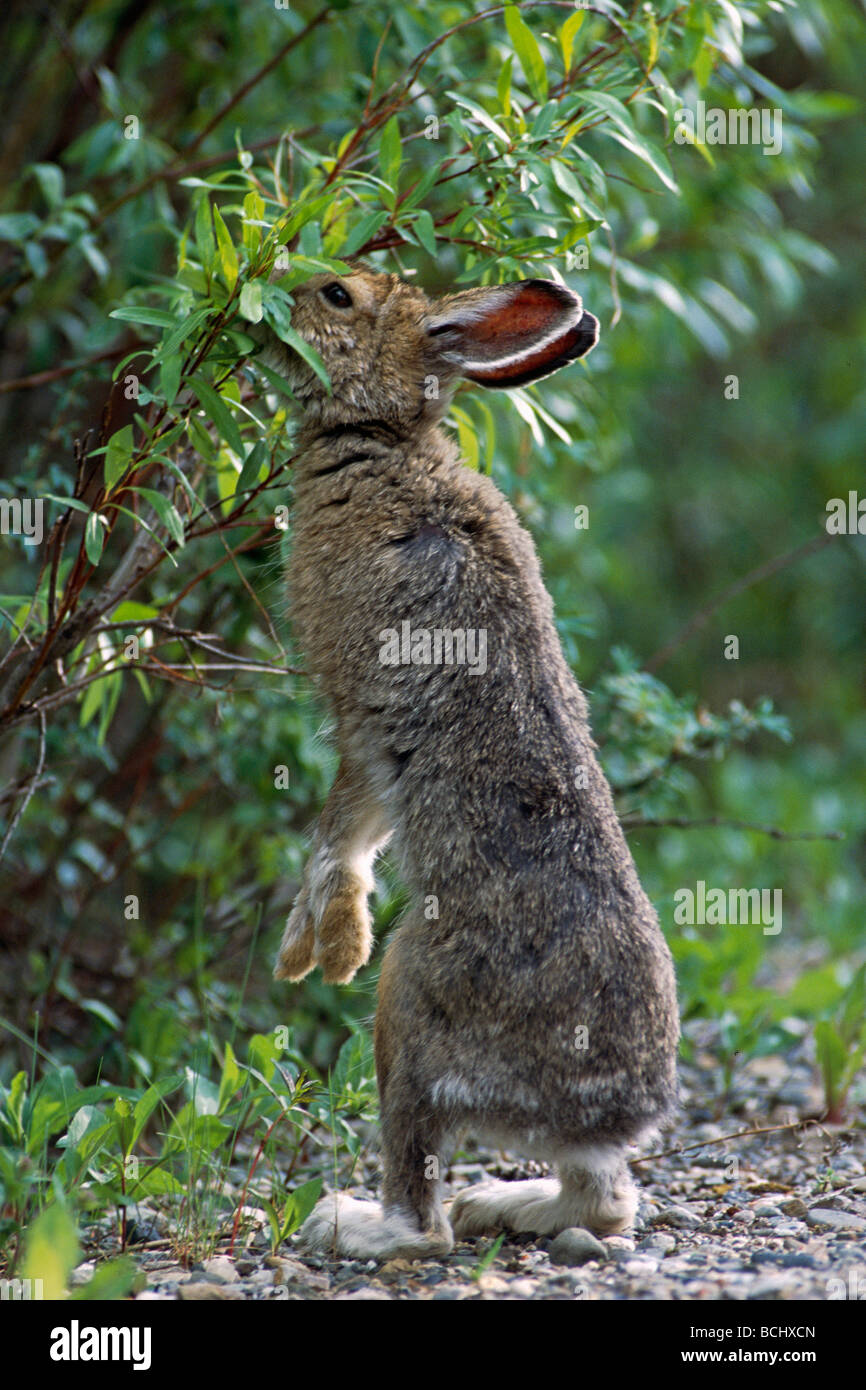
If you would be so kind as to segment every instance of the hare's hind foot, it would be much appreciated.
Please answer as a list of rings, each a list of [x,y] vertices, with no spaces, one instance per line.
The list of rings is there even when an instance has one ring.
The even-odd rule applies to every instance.
[[[433,1231],[421,1231],[408,1215],[393,1208],[386,1213],[378,1202],[359,1200],[343,1194],[334,1194],[320,1200],[302,1227],[299,1238],[299,1248],[307,1253],[337,1254],[347,1258],[378,1259],[425,1257],[430,1258],[447,1254],[453,1246],[453,1237],[447,1223]]]
[[[587,1152],[581,1159],[559,1167],[559,1178],[487,1183],[460,1191],[448,1213],[456,1237],[489,1233],[504,1229],[546,1236],[553,1235],[571,1227],[582,1227],[600,1235],[618,1233],[631,1227],[637,1210],[637,1192],[621,1152]]]

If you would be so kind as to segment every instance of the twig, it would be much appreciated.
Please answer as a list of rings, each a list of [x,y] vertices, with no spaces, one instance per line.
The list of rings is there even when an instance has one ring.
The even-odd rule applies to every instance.
[[[46,721],[44,712],[39,710],[38,715],[40,730],[38,761],[36,769],[28,782],[27,787],[23,800],[11,819],[2,843],[0,847],[0,861],[4,856],[8,845],[14,832],[26,809],[40,779],[44,767],[46,743]]]
[[[127,345],[111,348],[88,358],[62,366],[23,377],[0,382],[0,394],[20,390],[37,388],[94,365],[123,355],[127,350]]]
[[[752,569],[741,579],[732,584],[702,609],[644,664],[643,669],[649,673],[655,672],[682,645],[697,632],[702,629],[719,608],[744,591],[790,564],[822,549],[837,537],[828,532],[811,539],[803,544]]]
[[[321,11],[279,49],[277,53],[244,83],[215,114],[183,152],[187,155],[196,151],[207,137],[222,121],[228,113],[296,47],[323,22],[331,17],[331,5],[326,5]]]
[[[628,1160],[632,1165],[641,1164],[665,1157],[672,1156],[728,1142],[732,1140],[772,1133],[797,1130],[812,1122],[801,1120],[787,1124],[770,1126],[737,1132],[715,1139],[711,1139],[683,1146],[678,1146],[671,1149]]]
[[[692,819],[681,817],[659,818],[645,818],[634,815],[627,815],[621,819],[623,827],[627,830],[638,828],[674,828],[685,829],[709,827],[722,827],[746,830],[764,834],[774,839],[788,841],[807,841],[841,840],[845,838],[845,833],[841,831],[816,832],[812,831],[788,832],[774,826],[768,826],[722,817],[711,817]]]

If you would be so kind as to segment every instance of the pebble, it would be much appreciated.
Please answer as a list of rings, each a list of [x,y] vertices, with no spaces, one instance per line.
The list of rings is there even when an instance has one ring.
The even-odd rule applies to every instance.
[[[845,1211],[821,1207],[816,1207],[808,1211],[805,1218],[806,1222],[810,1227],[819,1229],[845,1233],[866,1233],[866,1219]]]
[[[593,1260],[604,1260],[608,1257],[606,1248],[595,1236],[583,1228],[575,1227],[561,1232],[552,1242],[550,1248],[550,1258],[556,1264],[574,1266],[583,1264]]]
[[[240,1281],[240,1276],[232,1260],[227,1256],[222,1255],[206,1259],[203,1263],[202,1268],[209,1281],[224,1284],[233,1284]]]
[[[679,1205],[673,1205],[653,1213],[649,1220],[650,1225],[672,1226],[677,1229],[698,1229],[702,1223],[700,1218],[687,1208]]]
[[[244,1298],[244,1291],[241,1287],[204,1281],[199,1282],[188,1282],[178,1286],[178,1297],[184,1301],[206,1301],[239,1300]]]
[[[676,1238],[668,1233],[659,1231],[644,1238],[639,1244],[638,1249],[649,1251],[656,1251],[663,1255],[667,1255],[675,1250],[677,1246]]]

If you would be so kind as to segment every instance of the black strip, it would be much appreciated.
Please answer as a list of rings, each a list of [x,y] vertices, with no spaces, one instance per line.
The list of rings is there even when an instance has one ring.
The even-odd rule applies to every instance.
[[[344,422],[316,433],[316,439],[340,438],[350,434],[363,438],[380,439],[384,436],[388,441],[396,441],[402,437],[401,432],[385,420],[376,419],[356,422]]]
[[[322,477],[336,472],[355,463],[365,461],[370,462],[370,457],[368,454],[360,453],[358,454],[353,454],[335,463],[329,465],[322,469],[316,471],[310,476],[317,477]]]

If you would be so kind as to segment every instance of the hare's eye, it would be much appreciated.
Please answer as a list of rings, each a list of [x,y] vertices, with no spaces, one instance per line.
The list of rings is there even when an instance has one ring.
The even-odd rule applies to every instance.
[[[334,282],[322,288],[321,292],[328,302],[339,308],[347,308],[352,306],[352,299],[348,292],[341,284]]]

